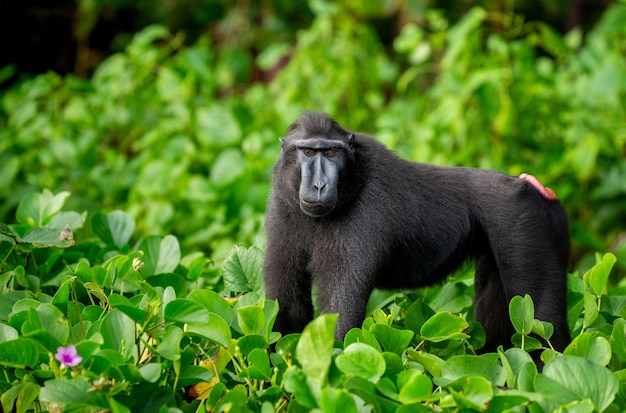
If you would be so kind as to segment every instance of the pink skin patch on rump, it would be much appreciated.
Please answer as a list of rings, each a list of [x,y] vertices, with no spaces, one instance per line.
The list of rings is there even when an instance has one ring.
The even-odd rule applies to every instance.
[[[552,189],[544,187],[539,180],[535,177],[531,175],[523,173],[518,177],[525,180],[533,186],[545,199],[550,200],[556,200],[558,199],[555,193]]]

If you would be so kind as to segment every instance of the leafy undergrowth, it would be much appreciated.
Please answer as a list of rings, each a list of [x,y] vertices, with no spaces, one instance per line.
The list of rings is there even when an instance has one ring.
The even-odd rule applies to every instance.
[[[484,332],[472,315],[473,284],[470,271],[460,274],[441,287],[403,294],[373,294],[370,315],[359,329],[350,330],[343,343],[333,340],[336,315],[320,315],[301,334],[282,336],[271,330],[278,311],[277,302],[265,300],[262,293],[262,249],[235,247],[221,267],[221,277],[211,277],[210,262],[201,252],[182,256],[176,236],[148,236],[131,245],[135,222],[123,211],[95,214],[85,229],[86,214],[61,210],[69,194],[44,191],[22,199],[13,225],[0,224],[0,363],[3,367],[0,385],[2,411],[161,412],[246,411],[399,412],[444,411],[617,412],[626,410],[626,293],[606,287],[616,257],[606,253],[586,275],[569,275],[568,319],[574,340],[562,355],[547,346],[541,354],[545,365],[540,372],[528,353],[542,345],[535,337],[549,338],[552,326],[534,319],[532,299],[518,296],[511,302],[510,315],[517,332],[512,338],[514,348],[476,356],[484,340]]]

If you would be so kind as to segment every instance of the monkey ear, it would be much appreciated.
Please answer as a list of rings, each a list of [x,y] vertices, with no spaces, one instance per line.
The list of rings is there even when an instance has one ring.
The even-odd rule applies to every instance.
[[[353,133],[350,133],[348,136],[348,140],[349,146],[352,151],[354,151],[355,147],[355,138]]]
[[[284,152],[285,148],[285,139],[283,137],[279,137],[279,140],[281,148],[281,152]]]

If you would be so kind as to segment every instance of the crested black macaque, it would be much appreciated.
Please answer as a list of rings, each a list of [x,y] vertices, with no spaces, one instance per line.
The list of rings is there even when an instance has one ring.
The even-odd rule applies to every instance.
[[[444,281],[446,276],[471,257],[475,260],[475,316],[486,331],[487,342],[483,350],[492,351],[501,343],[507,347],[514,332],[508,316],[508,303],[513,296],[528,294],[534,299],[536,318],[553,323],[555,332],[550,341],[557,350],[563,350],[570,340],[566,316],[566,274],[569,252],[569,233],[566,213],[554,194],[529,175],[513,177],[494,171],[455,167],[441,167],[402,160],[373,138],[346,130],[325,114],[307,111],[289,127],[286,136],[280,139],[282,153],[274,168],[273,190],[268,202],[266,229],[268,237],[264,268],[267,299],[277,299],[280,307],[276,327],[281,333],[300,332],[313,317],[312,285],[316,285],[321,312],[339,314],[336,337],[341,340],[349,329],[360,326],[364,318],[367,301],[373,288],[400,289],[423,287]]]

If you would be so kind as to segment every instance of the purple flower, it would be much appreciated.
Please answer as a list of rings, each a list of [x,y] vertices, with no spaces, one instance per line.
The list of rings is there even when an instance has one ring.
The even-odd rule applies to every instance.
[[[61,364],[61,368],[64,368],[68,366],[77,366],[82,360],[82,356],[78,355],[76,347],[74,345],[70,345],[67,347],[58,347],[55,357]]]

